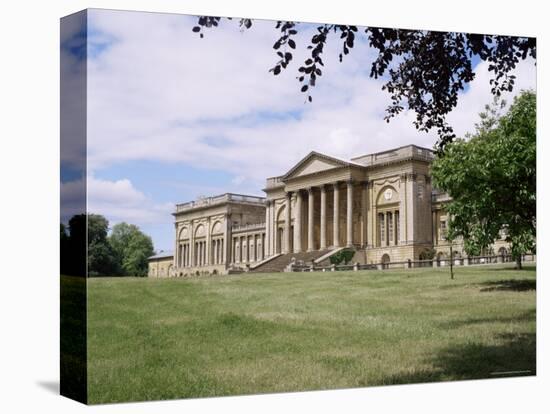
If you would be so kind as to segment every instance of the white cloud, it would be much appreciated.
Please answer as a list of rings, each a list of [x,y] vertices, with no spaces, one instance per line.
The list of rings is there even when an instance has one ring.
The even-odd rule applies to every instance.
[[[413,143],[431,148],[437,138],[434,133],[427,134],[416,131],[412,123],[415,114],[407,112],[387,123],[383,120],[384,110],[390,102],[388,94],[381,90],[381,81],[368,78],[368,65],[372,60],[367,46],[359,42],[341,65],[337,60],[339,41],[329,43],[326,50],[324,73],[313,92],[314,104],[304,104],[304,97],[295,78],[305,52],[307,32],[298,39],[298,51],[291,67],[276,78],[267,71],[276,60],[272,45],[277,36],[273,22],[259,20],[251,30],[241,33],[233,22],[221,23],[232,27],[207,30],[204,40],[190,31],[195,21],[185,16],[93,10],[90,14],[93,27],[115,39],[113,44],[89,63],[88,125],[90,169],[95,170],[127,160],[179,161],[198,167],[224,169],[234,176],[233,185],[246,184],[246,188],[262,188],[265,177],[282,174],[312,149],[345,158]],[[459,106],[448,118],[460,135],[470,129],[484,105],[491,100],[486,66],[481,64],[475,81],[459,100]],[[535,70],[532,62],[524,62],[519,66],[517,91],[522,87],[535,87]]]
[[[99,179],[90,174],[87,181],[88,212],[105,215],[109,220],[111,225],[121,221],[126,221],[140,225],[154,223],[165,222],[174,209],[174,204],[170,203],[160,204],[156,203],[134,187],[130,180],[124,179],[114,181]]]
[[[453,127],[457,136],[463,137],[466,132],[474,132],[474,123],[478,122],[479,118],[479,113],[483,111],[486,104],[491,103],[493,99],[490,82],[492,75],[488,70],[489,63],[485,62],[481,62],[476,68],[476,77],[469,85],[469,90],[461,96],[455,109],[448,117],[449,122]],[[503,97],[506,101],[508,106],[513,102],[513,98],[519,94],[521,90],[536,89],[536,67],[533,60],[530,58],[519,63],[514,72],[516,76],[516,82],[512,92],[504,94]]]

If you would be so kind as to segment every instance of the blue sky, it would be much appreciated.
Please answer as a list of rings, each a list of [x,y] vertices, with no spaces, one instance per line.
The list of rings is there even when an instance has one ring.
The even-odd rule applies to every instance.
[[[172,212],[176,203],[225,192],[234,192],[261,195],[267,177],[285,173],[292,165],[312,150],[343,158],[379,151],[411,143],[431,147],[436,139],[435,135],[416,132],[413,125],[414,114],[407,112],[388,124],[382,118],[390,99],[381,89],[382,81],[368,78],[373,55],[365,41],[359,41],[341,65],[338,61],[340,41],[329,43],[325,51],[323,75],[313,91],[314,104],[306,104],[296,79],[298,66],[306,57],[306,47],[314,26],[303,26],[298,37],[295,57],[289,68],[276,78],[268,72],[277,59],[272,47],[277,35],[272,21],[255,21],[252,30],[240,31],[235,20],[222,22],[220,27],[206,32],[203,40],[190,30],[197,22],[193,17],[172,14],[90,10],[88,24],[88,198],[90,211],[106,215],[112,224],[123,221],[136,224],[152,237],[157,251],[172,249],[174,233]],[[460,135],[466,133],[476,120],[477,114],[491,98],[486,64],[476,65],[477,78],[464,93],[457,108],[448,118]],[[518,69],[518,89],[536,86],[534,62],[524,62]]]

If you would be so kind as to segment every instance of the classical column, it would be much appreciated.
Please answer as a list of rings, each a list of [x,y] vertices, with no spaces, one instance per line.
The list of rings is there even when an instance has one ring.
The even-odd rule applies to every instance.
[[[265,221],[266,241],[266,245],[261,246],[269,251],[269,235],[271,231],[270,214],[270,206],[271,202],[270,200],[266,200],[266,216]]]
[[[212,241],[211,234],[211,220],[212,219],[208,218],[206,224],[206,231],[207,231],[204,248],[205,248],[204,259],[204,264],[207,265],[211,264],[211,239]]]
[[[327,246],[326,239],[326,207],[327,202],[326,197],[326,188],[324,184],[320,188],[320,246],[320,250],[325,250]]]
[[[314,241],[314,197],[313,188],[307,188],[308,194],[308,247],[307,251],[311,251],[315,250]]]
[[[257,261],[257,249],[256,238],[256,234],[252,235],[252,240],[253,256],[251,259],[251,261]]]
[[[340,215],[339,208],[339,183],[337,182],[333,184],[334,189],[334,193],[333,197],[334,201],[333,212],[333,247],[340,247],[339,230],[339,213]]]
[[[222,260],[224,265],[227,267],[231,260],[233,248],[233,244],[232,242],[233,238],[232,231],[232,222],[230,214],[227,214],[225,218],[225,223],[224,236],[223,240],[225,241],[223,244],[224,249],[223,250],[223,256]]]
[[[374,186],[372,181],[366,182],[367,192],[367,248],[374,248],[377,244],[377,231],[378,233],[377,224],[376,209],[373,200],[373,188]]]
[[[347,183],[347,246],[353,246],[353,183],[350,179]]]
[[[395,210],[393,213],[394,221],[394,244],[397,245],[399,244],[399,235],[400,225],[399,221],[400,219],[399,210]]]
[[[282,251],[285,253],[290,253],[290,243],[291,221],[291,199],[292,193],[287,191],[286,195],[285,216],[285,224],[284,245]]]
[[[399,244],[405,244],[407,240],[407,192],[407,173],[400,174],[399,189],[400,187],[399,196],[399,215],[400,225],[399,232],[398,236]]]
[[[174,223],[175,231],[175,239],[174,250],[175,254],[174,255],[173,266],[176,268],[178,268],[178,260],[177,251],[179,243],[178,244],[179,234],[178,224],[176,223]]]
[[[416,197],[417,191],[417,174],[413,173],[407,174],[407,181],[406,185],[407,189],[406,200],[406,233],[407,241],[410,242],[416,241],[415,227],[416,221],[416,205],[417,201]]]
[[[193,267],[195,265],[194,261],[195,249],[195,242],[194,233],[195,229],[192,220],[189,226],[190,228],[190,241],[189,239],[190,247],[190,262],[191,266],[189,267]]]
[[[298,253],[302,251],[302,207],[303,203],[302,198],[301,191],[296,191],[296,203],[295,205],[296,209],[295,213],[294,238],[294,253]]]
[[[277,229],[275,213],[276,213],[275,203],[273,200],[269,208],[270,214],[270,219],[268,227],[270,228],[269,235],[268,250],[267,255],[270,256],[276,254],[277,245],[276,247],[277,241]]]
[[[368,243],[367,233],[368,227],[367,228],[368,214],[368,181],[363,181],[361,184],[361,219],[362,217],[361,226],[361,247],[367,247]]]
[[[196,249],[195,266],[200,266],[200,242],[196,242]]]

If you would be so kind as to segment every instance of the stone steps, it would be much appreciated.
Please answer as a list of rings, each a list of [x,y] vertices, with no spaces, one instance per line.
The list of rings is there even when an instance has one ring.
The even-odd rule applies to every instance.
[[[309,252],[293,253],[283,254],[270,261],[267,262],[250,271],[252,273],[261,273],[282,272],[290,263],[294,258],[297,263],[302,261],[306,264],[310,264],[312,260],[314,260],[326,254],[331,250],[328,249],[326,250],[321,250]]]

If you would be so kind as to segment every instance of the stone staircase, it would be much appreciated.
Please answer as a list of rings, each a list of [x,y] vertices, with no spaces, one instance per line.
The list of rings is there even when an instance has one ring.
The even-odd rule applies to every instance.
[[[330,252],[330,248],[325,250],[322,250],[309,252],[293,253],[283,254],[276,257],[272,260],[266,262],[253,269],[250,270],[251,273],[261,273],[282,272],[291,262],[294,257],[296,263],[303,262],[307,265],[311,264],[311,261],[316,259]]]

